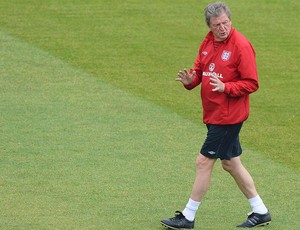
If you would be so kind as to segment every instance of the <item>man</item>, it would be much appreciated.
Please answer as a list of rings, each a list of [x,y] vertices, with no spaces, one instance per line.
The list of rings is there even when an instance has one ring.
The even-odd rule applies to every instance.
[[[232,26],[230,9],[222,2],[217,2],[206,7],[205,12],[206,23],[210,31],[201,44],[198,55],[194,64],[194,69],[187,71],[186,69],[179,71],[177,81],[181,82],[186,89],[190,90],[201,84],[201,95],[203,111],[203,121],[206,125],[208,130],[206,139],[201,149],[196,161],[196,175],[190,198],[186,206],[182,212],[176,211],[175,217],[164,219],[160,222],[164,226],[173,229],[179,229],[184,228],[189,229],[194,228],[194,219],[203,197],[206,193],[209,187],[212,170],[217,159],[221,160],[222,167],[233,177],[239,188],[249,201],[252,211],[249,215],[246,221],[237,226],[248,228],[266,225],[271,222],[271,217],[268,210],[256,190],[252,177],[242,164],[240,157],[242,151],[239,140],[239,133],[244,121],[248,118],[249,112],[249,95],[258,89],[258,78],[255,57],[255,52],[249,41],[234,28]]]

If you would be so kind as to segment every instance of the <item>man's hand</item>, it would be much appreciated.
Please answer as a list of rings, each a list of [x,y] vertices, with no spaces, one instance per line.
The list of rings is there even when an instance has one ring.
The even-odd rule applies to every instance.
[[[224,92],[225,88],[225,84],[216,76],[212,76],[211,78],[210,76],[210,82],[211,80],[210,85],[212,85],[214,88],[211,90],[215,92],[215,91],[220,92]]]
[[[181,70],[179,71],[178,76],[175,80],[180,82],[185,85],[191,85],[189,84],[193,83],[196,73],[196,71],[193,71],[191,74],[187,71],[189,70],[184,69],[183,71]]]

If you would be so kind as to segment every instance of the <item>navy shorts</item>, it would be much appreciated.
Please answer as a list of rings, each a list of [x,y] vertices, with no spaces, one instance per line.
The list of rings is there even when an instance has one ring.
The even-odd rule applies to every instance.
[[[208,130],[206,139],[200,151],[201,154],[209,158],[219,158],[222,160],[230,160],[230,159],[241,155],[242,149],[239,140],[239,134],[243,123],[237,123],[239,124],[227,125],[215,125],[207,124],[207,128]]]

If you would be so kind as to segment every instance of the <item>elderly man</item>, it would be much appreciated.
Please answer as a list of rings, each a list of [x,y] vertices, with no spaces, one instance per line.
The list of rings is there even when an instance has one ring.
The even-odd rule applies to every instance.
[[[175,217],[161,220],[162,225],[171,229],[179,229],[184,228],[189,229],[194,228],[195,215],[201,203],[203,197],[207,192],[210,182],[212,170],[217,159],[220,159],[223,169],[228,172],[233,177],[239,188],[248,200],[252,209],[246,221],[237,226],[248,228],[266,225],[271,222],[271,217],[269,212],[259,195],[256,189],[253,179],[241,162],[240,155],[242,154],[242,150],[239,139],[239,133],[242,127],[243,123],[249,116],[249,95],[258,89],[258,77],[255,58],[255,52],[249,41],[234,28],[232,26],[230,10],[222,1],[208,5],[205,9],[205,17],[209,32],[201,44],[198,55],[194,64],[194,68],[189,71],[185,69],[179,72],[176,80],[182,83],[186,89],[191,90],[201,84],[201,95],[203,111],[203,121],[206,125],[208,130],[205,141],[201,148],[200,153],[196,161],[196,175],[190,198],[186,206],[182,212],[177,211]]]

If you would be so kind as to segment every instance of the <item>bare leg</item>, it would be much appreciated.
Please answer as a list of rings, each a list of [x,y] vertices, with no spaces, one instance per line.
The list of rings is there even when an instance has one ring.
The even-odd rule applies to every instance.
[[[194,221],[196,213],[201,202],[202,197],[204,196],[208,189],[210,182],[211,175],[214,164],[216,160],[214,159],[209,159],[201,154],[197,157],[196,164],[196,175],[194,183],[192,190],[191,196],[185,208],[182,212],[176,212],[175,217],[164,219],[161,221],[162,225],[171,229],[190,229],[194,228]]]
[[[196,164],[196,176],[191,195],[191,199],[200,202],[207,191],[209,187],[212,172],[214,164],[216,161],[216,159],[211,159],[206,157],[201,154],[197,157]]]
[[[222,160],[222,165],[223,169],[230,173],[236,182],[238,186],[244,195],[249,199],[254,197],[258,195],[257,191],[256,190],[254,182],[251,176],[247,170],[243,165],[241,162],[240,157],[236,157],[229,160]]]

